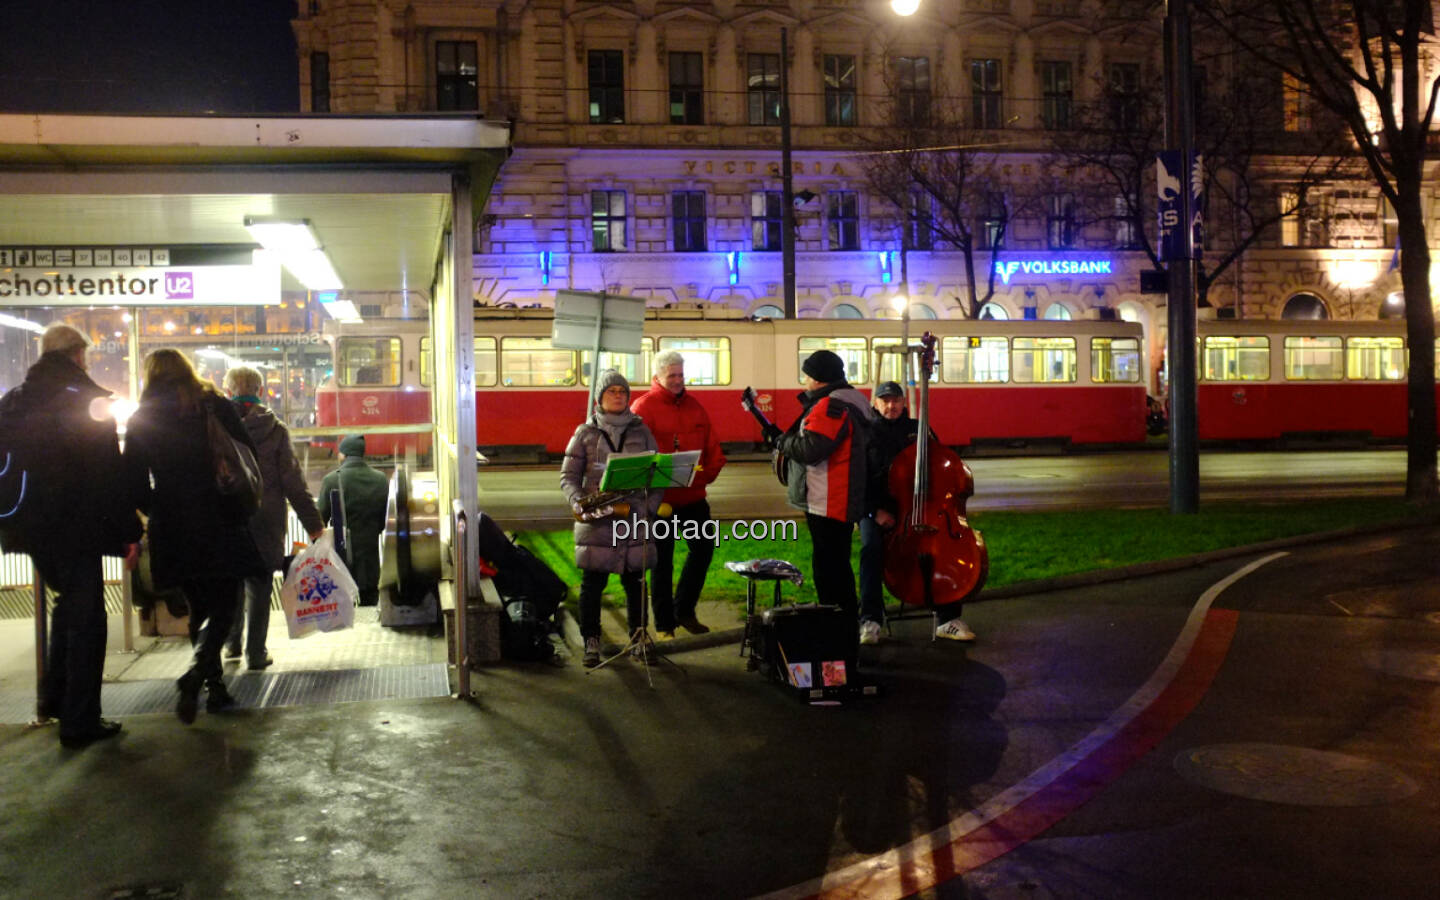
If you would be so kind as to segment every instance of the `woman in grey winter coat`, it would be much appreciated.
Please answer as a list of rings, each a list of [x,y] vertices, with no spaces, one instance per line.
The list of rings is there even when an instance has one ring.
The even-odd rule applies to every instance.
[[[287,528],[286,501],[292,507],[312,542],[318,539],[325,528],[294,454],[288,429],[258,398],[263,385],[260,373],[252,368],[239,365],[226,371],[224,381],[226,390],[255,446],[263,487],[261,508],[249,519],[249,527],[268,573],[246,577],[236,616],[226,644],[226,657],[237,658],[241,655],[242,633],[249,632],[244,641],[244,652],[248,669],[257,670],[272,664],[266,646],[274,572],[281,569],[287,547],[285,541]]]
[[[655,551],[648,541],[648,525],[637,528],[637,524],[653,517],[663,497],[663,490],[650,491],[648,509],[641,510],[644,495],[638,491],[627,497],[632,512],[627,516],[614,515],[591,521],[577,521],[574,527],[575,560],[583,575],[580,591],[580,630],[585,642],[583,662],[589,668],[600,662],[600,598],[611,573],[619,574],[626,597],[628,626],[638,655],[645,654],[649,639],[643,619],[642,584],[644,570],[654,563]],[[589,419],[578,427],[567,447],[561,471],[561,488],[576,514],[580,513],[579,499],[598,490],[610,454],[655,451],[655,439],[639,417],[629,411],[630,393],[628,381],[616,370],[607,370],[600,375],[598,399]],[[624,522],[617,539],[616,522]]]

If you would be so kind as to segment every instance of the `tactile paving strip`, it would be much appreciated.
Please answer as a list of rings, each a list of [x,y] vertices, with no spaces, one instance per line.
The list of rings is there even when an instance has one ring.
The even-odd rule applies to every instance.
[[[388,699],[416,699],[449,696],[447,665],[440,663],[428,664],[334,671],[300,671],[269,673],[246,673],[227,679],[229,689],[237,701],[235,709],[260,709],[301,705]],[[118,718],[135,715],[172,712],[176,701],[176,688],[173,679],[105,683],[102,694],[102,707],[106,716]],[[0,696],[0,723],[22,724],[34,718],[34,697],[31,691],[29,696]]]

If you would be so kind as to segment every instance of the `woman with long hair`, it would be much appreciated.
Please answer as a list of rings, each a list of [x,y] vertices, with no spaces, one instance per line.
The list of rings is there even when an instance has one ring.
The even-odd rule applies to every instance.
[[[243,578],[267,571],[248,527],[249,511],[237,508],[217,491],[206,425],[207,411],[214,414],[233,438],[253,447],[253,443],[231,403],[198,377],[189,360],[177,350],[166,348],[153,351],[144,362],[144,386],[138,409],[128,421],[124,456],[128,483],[137,507],[147,514],[152,577],[157,588],[180,587],[190,604],[189,625],[193,656],[190,668],[178,681],[177,716],[187,725],[195,720],[201,687],[207,690],[206,711],[220,711],[234,703],[222,679],[221,651],[231,627]]]

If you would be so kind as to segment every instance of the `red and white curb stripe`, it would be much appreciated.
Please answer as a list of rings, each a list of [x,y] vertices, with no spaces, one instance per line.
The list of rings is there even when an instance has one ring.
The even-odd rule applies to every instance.
[[[764,895],[764,900],[789,900],[793,898],[904,897],[935,886],[974,869],[1033,839],[1080,807],[1140,759],[1184,719],[1204,695],[1226,656],[1239,616],[1230,610],[1210,610],[1215,599],[1229,586],[1264,565],[1286,555],[1280,551],[1252,562],[1211,586],[1197,601],[1169,653],[1145,684],[1101,725],[1063,754],[986,803],[930,833],[894,849],[803,883]]]

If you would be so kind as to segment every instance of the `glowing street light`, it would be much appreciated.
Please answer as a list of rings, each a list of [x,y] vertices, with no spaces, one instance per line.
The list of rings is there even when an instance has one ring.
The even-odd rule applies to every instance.
[[[918,9],[920,4],[920,0],[891,0],[891,8],[898,16],[907,17],[913,15]]]

